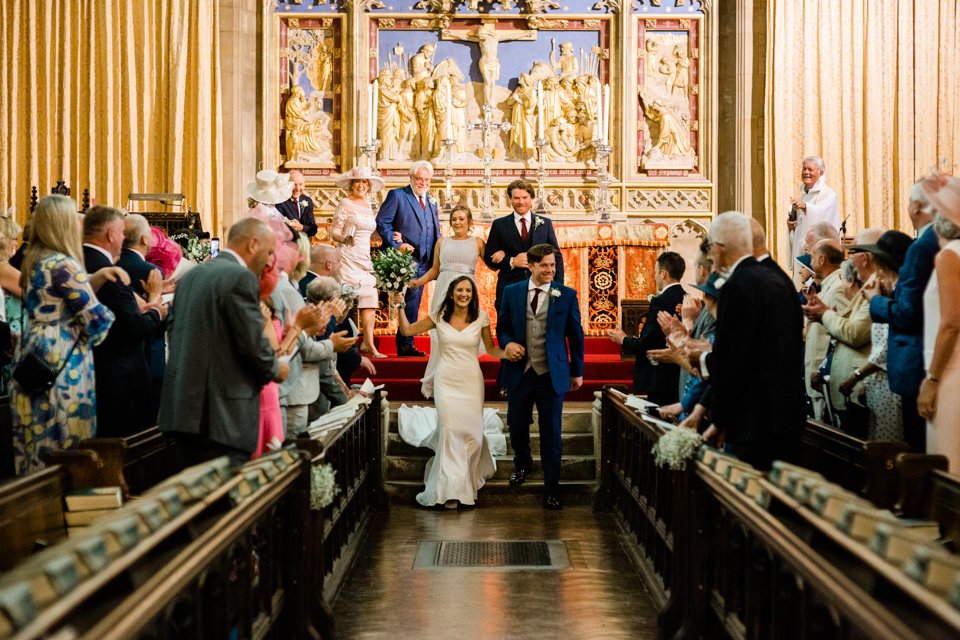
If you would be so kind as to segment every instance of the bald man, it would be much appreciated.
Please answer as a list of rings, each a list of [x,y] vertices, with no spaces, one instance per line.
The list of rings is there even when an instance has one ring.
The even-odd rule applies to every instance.
[[[317,229],[314,214],[314,204],[310,197],[304,193],[305,181],[303,174],[299,171],[294,170],[289,173],[291,182],[294,186],[289,200],[276,204],[276,208],[288,220],[288,224],[293,231],[303,233],[310,238],[316,237]]]
[[[328,276],[340,281],[340,262],[339,249],[333,245],[325,244],[317,244],[311,248],[309,265],[307,273],[299,280],[298,285],[302,296],[307,299],[307,286],[318,276]]]

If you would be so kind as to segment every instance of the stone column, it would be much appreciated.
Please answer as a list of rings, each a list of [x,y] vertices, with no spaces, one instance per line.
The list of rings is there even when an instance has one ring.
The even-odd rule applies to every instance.
[[[219,36],[220,40],[223,164],[221,175],[223,190],[223,211],[212,213],[211,219],[218,220],[219,229],[211,229],[211,234],[224,237],[226,231],[246,205],[245,187],[257,170],[258,142],[258,90],[261,84],[258,61],[258,24],[260,3],[256,0],[219,0],[220,24]]]
[[[720,109],[718,123],[720,148],[729,156],[719,162],[718,211],[736,209],[765,222],[764,209],[765,174],[764,169],[764,129],[766,53],[766,18],[767,0],[736,0],[720,3],[720,40],[736,44],[721,51],[719,65],[720,87]]]

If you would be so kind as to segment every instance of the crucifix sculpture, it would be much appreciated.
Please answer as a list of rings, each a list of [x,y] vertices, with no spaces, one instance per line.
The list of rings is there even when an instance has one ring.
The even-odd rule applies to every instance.
[[[500,73],[500,65],[497,52],[499,43],[504,41],[527,40],[537,40],[537,30],[496,30],[496,21],[484,21],[477,29],[466,31],[443,29],[440,36],[444,40],[454,40],[475,42],[479,44],[481,54],[479,62],[479,69],[484,81],[484,103],[492,106],[494,102],[494,89]]]
[[[488,221],[493,219],[492,204],[492,175],[491,170],[493,159],[493,138],[492,133],[496,131],[509,132],[512,126],[509,122],[493,122],[492,117],[493,107],[489,102],[482,106],[483,120],[467,122],[467,130],[481,130],[482,140],[484,175],[482,182],[483,186],[482,220]]]

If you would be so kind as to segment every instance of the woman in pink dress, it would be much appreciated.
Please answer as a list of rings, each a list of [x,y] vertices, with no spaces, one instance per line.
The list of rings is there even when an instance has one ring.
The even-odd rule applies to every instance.
[[[258,441],[251,458],[255,459],[267,452],[280,446],[284,439],[284,428],[279,395],[279,383],[272,381],[263,386],[260,393],[260,415]],[[280,274],[275,256],[273,261],[260,278],[260,292],[261,308],[264,318],[264,333],[276,353],[282,358],[283,325],[271,301],[271,295],[277,284]]]
[[[384,186],[384,180],[370,171],[369,167],[355,167],[337,178],[336,185],[349,194],[339,204],[334,212],[330,233],[332,239],[340,244],[340,278],[342,282],[352,285],[359,295],[358,306],[360,311],[363,340],[361,351],[374,358],[387,357],[377,351],[374,342],[375,315],[379,302],[371,256],[371,237],[376,229],[376,219],[367,197],[374,194]]]

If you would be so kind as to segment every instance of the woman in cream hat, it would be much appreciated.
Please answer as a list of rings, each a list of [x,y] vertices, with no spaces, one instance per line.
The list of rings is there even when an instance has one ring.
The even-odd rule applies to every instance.
[[[366,197],[384,188],[384,180],[372,172],[369,167],[355,167],[337,177],[335,184],[349,194],[339,204],[334,213],[330,234],[332,239],[342,245],[340,252],[341,280],[354,286],[359,295],[358,306],[360,310],[363,339],[361,350],[374,358],[387,357],[377,351],[373,339],[376,310],[378,306],[378,296],[371,258],[371,237],[376,228],[376,218]]]
[[[247,184],[248,205],[252,208],[260,204],[274,211],[279,218],[284,218],[276,209],[276,204],[283,202],[291,198],[294,185],[290,180],[289,174],[281,173],[271,170],[260,170],[256,175],[254,180]]]

